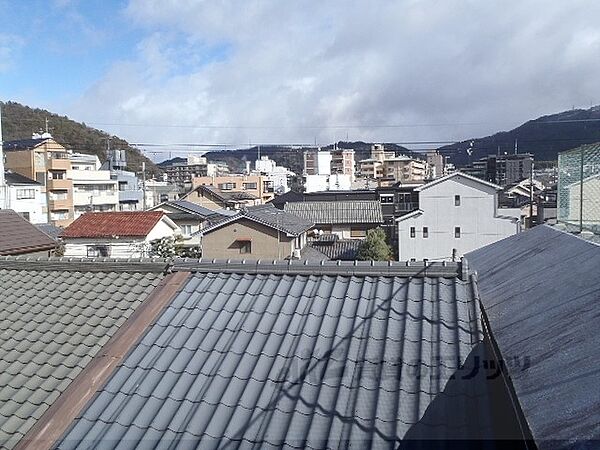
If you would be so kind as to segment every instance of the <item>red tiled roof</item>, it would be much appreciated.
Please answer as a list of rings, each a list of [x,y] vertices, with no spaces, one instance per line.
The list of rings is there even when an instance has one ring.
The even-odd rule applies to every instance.
[[[123,236],[138,237],[147,236],[164,215],[163,211],[146,211],[142,212],[92,212],[84,214],[77,219],[65,229],[61,236],[73,238],[92,238],[97,237],[108,238],[116,236]]]

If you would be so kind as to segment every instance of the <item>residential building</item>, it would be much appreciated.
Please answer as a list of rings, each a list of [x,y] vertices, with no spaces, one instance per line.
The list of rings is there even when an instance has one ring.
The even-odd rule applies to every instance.
[[[435,179],[443,176],[447,174],[445,168],[445,157],[438,150],[426,152],[427,172],[426,179],[429,180]]]
[[[142,183],[143,194],[142,199],[142,207],[145,209],[151,208],[165,202],[176,200],[180,197],[180,191],[177,186],[166,181],[162,181],[151,179]]]
[[[46,197],[42,192],[42,188],[41,184],[33,180],[11,170],[6,170],[4,174],[6,198],[7,202],[4,208],[13,210],[33,224],[38,224],[47,223],[48,219],[46,211]]]
[[[350,190],[352,185],[352,177],[348,175],[336,173],[329,175],[306,175],[304,181],[304,191],[307,193],[335,190]]]
[[[237,213],[229,209],[212,210],[191,202],[184,200],[175,200],[160,204],[150,209],[150,211],[162,211],[180,228],[183,239],[182,246],[187,247],[200,248],[200,239],[198,232],[211,225]]]
[[[345,149],[339,148],[335,147],[331,152],[331,174],[336,174],[349,176],[352,182],[355,178],[355,153],[353,149]]]
[[[199,155],[188,155],[186,158],[178,157],[159,163],[158,166],[166,174],[168,183],[187,187],[191,186],[193,178],[200,177],[212,176],[216,175],[216,165],[208,163],[207,158]]]
[[[234,210],[239,210],[250,206],[254,206],[262,204],[261,200],[254,195],[246,192],[235,192],[223,191],[212,186],[206,186],[200,185],[182,196],[181,199],[198,205],[202,207],[214,210],[221,210],[225,209]]]
[[[134,211],[143,210],[144,204],[144,191],[139,179],[135,173],[127,170],[126,150],[112,150],[109,154],[109,158],[101,167],[102,170],[109,170],[111,179],[117,182],[118,189],[119,211]]]
[[[100,170],[101,165],[99,159],[96,155],[83,154],[79,153],[70,153],[71,166],[71,170],[67,171],[67,178],[72,181],[73,189],[73,195],[74,217],[76,219],[86,212],[114,212],[119,211],[119,194],[117,181],[112,178],[110,170]]]
[[[334,234],[343,239],[365,239],[367,230],[381,226],[384,222],[380,203],[376,201],[304,201],[284,204],[284,211],[295,215],[313,223],[318,234]]]
[[[57,246],[57,242],[38,229],[20,214],[10,209],[0,210],[0,256],[15,255],[42,256],[50,256]],[[3,290],[9,286],[1,285]],[[7,311],[2,310],[4,314]]]
[[[304,175],[330,175],[331,173],[332,155],[330,151],[319,149],[311,149],[304,152]]]
[[[34,135],[32,139],[2,142],[5,155],[5,167],[28,178],[32,179],[40,183],[42,192],[47,198],[47,206],[44,212],[47,216],[50,223],[59,226],[65,226],[72,222],[74,217],[73,198],[73,183],[67,176],[67,172],[71,170],[71,163],[67,149],[55,141],[49,134],[45,133],[44,135]]]
[[[217,189],[222,193],[238,193],[249,194],[259,199],[260,203],[265,203],[273,199],[275,195],[274,182],[267,177],[262,175],[229,175],[225,176],[201,177],[193,177],[193,187],[204,186],[211,186]]]
[[[257,160],[255,162],[255,170],[256,174],[265,176],[267,180],[272,182],[273,189],[276,194],[282,194],[289,191],[290,189],[288,181],[290,177],[296,175],[285,167],[279,166],[267,156],[262,156]]]
[[[93,212],[83,214],[64,230],[61,236],[65,246],[64,257],[87,257],[138,258],[150,256],[151,242],[160,239],[170,237],[174,238],[181,233],[176,224],[161,211],[142,211],[138,212]]]
[[[371,157],[360,161],[360,172],[362,177],[370,179],[389,180],[393,183],[399,182],[404,183],[410,183],[423,182],[427,175],[427,162],[419,159],[409,157],[404,155],[396,156],[393,151],[386,151],[383,144],[373,144],[371,151]]]
[[[0,363],[6,376],[0,379],[0,427],[6,446],[69,449],[95,445],[111,450],[126,444],[134,446],[223,446],[232,441],[259,447],[286,447],[339,448],[352,443],[363,448],[410,446],[425,441],[450,447],[458,442],[474,448],[495,443],[521,449],[528,430],[510,396],[511,382],[500,374],[480,308],[476,281],[462,264],[361,263],[345,265],[291,261],[248,262],[190,261],[99,261],[95,260],[25,261],[0,259],[0,284],[9,287],[0,293],[0,308],[7,312],[4,322],[6,332],[0,336]],[[31,345],[31,332],[23,331],[23,323],[35,323],[38,343]],[[551,408],[561,400],[546,394],[544,407]],[[55,286],[63,286],[57,310]],[[584,421],[577,421],[578,436],[585,432]]]
[[[398,218],[398,260],[414,259],[419,260],[455,260],[466,253],[520,232],[519,211],[510,216],[502,214],[502,210],[498,208],[498,193],[502,188],[496,185],[460,172],[456,172],[415,188],[419,196],[419,209]]]
[[[514,154],[492,155],[488,156],[487,161],[487,180],[503,187],[507,185],[511,185],[517,183],[530,176],[533,167],[534,155],[527,153],[523,154]]]
[[[307,240],[307,231],[313,227],[313,223],[269,205],[258,205],[247,209],[207,227],[198,232],[201,236],[202,257],[210,259],[233,259],[278,260],[290,258],[299,259]]]

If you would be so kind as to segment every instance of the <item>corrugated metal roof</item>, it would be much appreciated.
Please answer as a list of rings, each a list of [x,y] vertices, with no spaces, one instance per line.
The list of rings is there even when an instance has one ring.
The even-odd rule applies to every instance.
[[[482,339],[478,311],[471,284],[457,279],[371,276],[291,275],[213,272],[194,275],[92,401],[63,439],[59,447],[145,448],[149,446],[242,446],[316,448],[354,445],[360,448],[392,446],[405,437],[437,438],[484,436],[490,425],[486,392],[470,388],[466,391],[452,390],[450,377],[477,347]],[[473,411],[467,404],[487,405]]]
[[[32,261],[18,268],[11,268],[13,261],[18,267],[19,261],[4,260],[0,262],[0,308],[2,312],[0,323],[0,447],[12,448],[36,422],[83,369],[163,277],[162,273],[111,271],[110,264],[94,263],[97,268],[105,268],[102,272],[85,272],[53,270],[48,266],[42,265],[35,271],[36,263]]]
[[[531,230],[521,233],[467,254],[470,267],[477,269],[479,290],[493,336],[505,361],[519,402],[539,449],[570,448],[576,444],[586,448],[596,448],[600,442],[600,400],[598,360],[600,353],[600,334],[597,327],[600,314],[600,246],[547,226],[539,226]]]
[[[284,210],[316,224],[360,224],[383,223],[383,217],[381,205],[378,201],[339,201],[335,202],[323,201],[311,201],[309,202],[293,202],[285,204]]]
[[[11,210],[0,210],[0,255],[15,255],[41,251],[50,250],[56,247],[56,242],[25,219],[15,212]]]

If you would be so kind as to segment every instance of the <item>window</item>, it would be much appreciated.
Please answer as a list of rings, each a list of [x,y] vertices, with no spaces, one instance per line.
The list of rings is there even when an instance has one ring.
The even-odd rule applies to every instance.
[[[228,183],[222,183],[218,184],[218,188],[221,190],[225,191],[228,190],[232,190],[236,188],[236,183],[230,182]]]
[[[255,182],[249,182],[247,183],[243,183],[243,189],[246,190],[256,190],[257,188],[257,183]]]
[[[17,214],[19,214],[19,215],[28,221],[30,221],[30,213],[28,212],[21,212]]]
[[[388,195],[381,195],[380,198],[380,202],[383,204],[390,204],[394,203],[394,195],[392,194]]]
[[[454,232],[455,238],[460,238],[461,236],[461,228],[459,227],[455,227]]]
[[[251,245],[251,241],[249,240],[240,240],[236,242],[240,243],[239,244],[240,254],[250,254],[252,250]]]
[[[17,199],[21,200],[22,199],[35,199],[35,189],[17,189],[16,196],[17,194]]]
[[[186,224],[188,225],[181,225],[180,227],[184,235],[188,235],[188,236],[192,234],[192,225]]]
[[[87,248],[87,257],[106,257],[110,256],[110,247],[107,245],[88,245]]]
[[[410,227],[410,236],[411,238],[415,238],[416,234],[416,232],[415,227]]]
[[[423,231],[422,229],[423,234],[423,238],[428,238],[428,227],[423,227]]]
[[[460,206],[461,204],[461,199],[460,195],[455,195],[454,198],[454,202],[455,206]]]
[[[366,230],[357,228],[351,228],[350,233],[350,237],[353,238],[361,238],[366,237]]]

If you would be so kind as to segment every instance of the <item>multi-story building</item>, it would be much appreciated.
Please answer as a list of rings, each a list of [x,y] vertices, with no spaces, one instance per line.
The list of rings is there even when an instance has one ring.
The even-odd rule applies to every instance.
[[[352,182],[355,178],[355,154],[354,150],[350,149],[344,149],[336,148],[331,151],[331,169],[330,167],[331,174],[337,174],[346,175],[350,176]]]
[[[501,186],[511,185],[517,183],[530,176],[533,165],[534,158],[532,154],[524,153],[525,154],[492,155],[488,156],[487,161],[486,180]]]
[[[5,155],[5,164],[6,168],[40,183],[42,193],[47,199],[45,212],[49,222],[57,226],[66,226],[74,220],[73,195],[73,183],[67,176],[67,172],[71,170],[71,161],[67,149],[55,141],[47,132],[42,135],[35,135],[30,139],[3,142],[3,148]]]
[[[33,224],[44,224],[48,222],[47,214],[43,212],[46,208],[46,196],[42,193],[41,184],[16,172],[7,169],[4,174],[7,195],[6,198],[7,201],[3,208],[13,210]]]
[[[114,212],[119,211],[119,197],[117,181],[111,178],[111,174],[109,170],[100,170],[101,165],[99,159],[96,155],[83,154],[79,153],[70,154],[71,168],[67,173],[67,178],[71,180],[73,185],[73,196],[74,218],[76,219],[83,214],[87,212]]]
[[[386,151],[382,144],[373,144],[371,151],[371,157],[360,161],[360,168],[361,176],[365,178],[387,180],[392,183],[398,182],[403,183],[408,183],[423,182],[427,174],[427,162],[422,160],[402,155],[398,156],[392,151]]]
[[[166,181],[152,180],[146,180],[143,186],[143,208],[148,209],[158,205],[164,202],[172,201],[178,199],[180,192],[178,187]]]
[[[165,172],[168,182],[180,186],[190,186],[194,177],[202,177],[216,175],[216,164],[209,164],[205,156],[201,156],[191,155],[186,158],[178,157],[158,164],[158,166]]]
[[[312,149],[304,152],[304,175],[327,175],[331,174],[332,155],[330,151],[323,150],[319,149]]]
[[[456,172],[415,188],[419,196],[417,209],[397,219],[398,229],[398,255],[400,260],[446,260],[457,259],[466,253],[520,232],[519,212],[509,211],[498,209],[498,192],[502,189],[496,185],[460,172]]]
[[[265,203],[273,199],[275,195],[274,183],[267,176],[259,175],[229,175],[227,176],[199,177],[192,178],[193,187],[204,186],[211,186],[225,193],[240,193],[249,194],[259,199],[261,203]]]
[[[296,175],[285,167],[277,165],[275,161],[271,160],[268,156],[261,156],[261,158],[255,161],[255,170],[256,174],[266,176],[268,180],[272,181],[275,193],[282,194],[290,190],[288,182],[289,177]]]
[[[438,178],[443,176],[446,174],[445,167],[445,159],[443,155],[436,151],[427,152],[426,157],[428,169],[426,178],[430,180]]]
[[[109,170],[111,178],[117,182],[118,188],[119,206],[118,211],[137,211],[143,209],[143,202],[144,192],[137,176],[134,172],[126,171],[127,165],[125,150],[112,150],[108,160],[102,165],[102,169]]]

